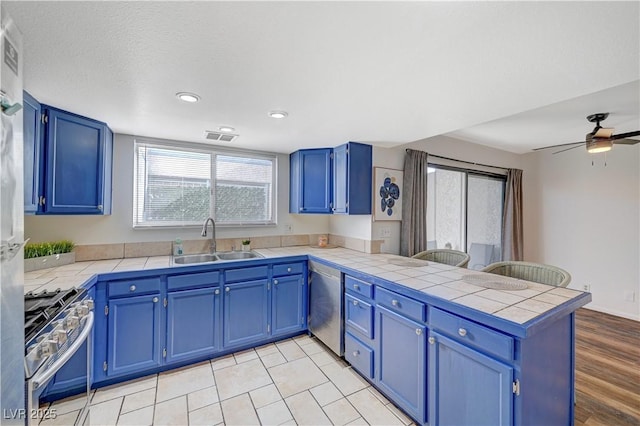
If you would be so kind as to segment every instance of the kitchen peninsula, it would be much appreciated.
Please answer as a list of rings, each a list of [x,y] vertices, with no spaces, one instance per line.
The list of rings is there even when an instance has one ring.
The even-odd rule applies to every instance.
[[[251,288],[264,284],[265,291],[275,281],[292,282],[302,289],[295,297],[306,297],[307,260],[311,259],[339,269],[347,281],[345,298],[359,311],[346,312],[345,357],[357,371],[418,422],[433,424],[469,423],[512,424],[571,424],[573,419],[574,347],[574,311],[590,301],[591,294],[527,282],[527,290],[509,291],[487,289],[464,282],[464,276],[475,272],[430,262],[425,266],[402,266],[402,257],[385,254],[368,254],[340,248],[320,250],[304,246],[257,250],[265,258],[231,262],[218,262],[193,266],[172,266],[169,257],[88,262],[85,268],[79,263],[60,270],[71,285],[85,284],[96,289],[96,312],[101,312],[113,302],[122,303],[128,299],[116,294],[111,300],[108,288],[142,291],[141,298],[147,298],[158,323],[154,335],[159,353],[170,344],[169,331],[173,323],[153,309],[170,294],[206,293],[215,307],[216,290],[232,293],[236,287]],[[224,337],[227,332],[227,312],[216,312],[212,318],[225,343],[213,338],[212,348],[175,362],[178,366],[279,339],[270,328],[262,337],[235,344]],[[107,355],[107,348],[97,344],[94,355],[94,383],[99,386],[173,367],[161,354],[158,362],[109,378],[102,365],[118,354]],[[97,321],[96,331],[105,341],[114,323],[103,318],[102,328]],[[298,334],[306,330],[306,318],[302,318],[297,328],[284,329],[282,337]],[[276,301],[266,298],[248,298],[247,303],[261,303],[271,313]],[[43,279],[31,274],[25,282],[26,286]],[[178,291],[175,286],[182,280],[190,285]],[[240,279],[228,278],[230,269]],[[57,282],[43,284],[47,288],[58,286]],[[246,295],[266,294],[247,290]],[[304,299],[302,308],[306,316],[306,304]],[[56,270],[45,273],[51,278]]]

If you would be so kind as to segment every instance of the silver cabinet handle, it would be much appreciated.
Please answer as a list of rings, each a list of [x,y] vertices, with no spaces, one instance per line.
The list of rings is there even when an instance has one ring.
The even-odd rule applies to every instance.
[[[277,285],[279,283],[277,279],[274,279],[273,281],[274,285]]]
[[[214,292],[215,295],[219,295],[220,294],[220,290],[218,289],[217,288]]]
[[[463,328],[459,328],[458,330],[458,334],[462,337],[466,336],[467,334],[467,330]]]
[[[158,297],[155,297],[152,299],[153,303],[157,303],[159,301]]]
[[[289,268],[288,266],[287,271],[289,274],[292,270],[292,268],[290,267]]]
[[[429,343],[431,344],[435,344],[435,338],[433,337],[429,337],[428,340]]]
[[[418,328],[415,330],[416,334],[416,335],[420,336],[422,333],[422,329]]]
[[[394,299],[393,301],[392,299],[392,303],[391,301],[392,306],[397,307],[399,306],[399,302],[398,301]]]
[[[225,287],[225,292],[228,292],[226,293],[230,292],[230,287],[226,286],[228,287]]]
[[[354,284],[354,290],[360,290],[360,286],[358,284]]]
[[[354,306],[358,306],[359,302],[357,300],[353,300],[353,304]]]
[[[136,290],[136,286],[135,285],[131,285],[129,288],[130,292],[134,292]]]
[[[103,211],[103,205],[98,205],[97,208],[99,211]]]
[[[361,353],[359,352],[361,351],[357,350],[353,352],[353,356],[356,357]]]

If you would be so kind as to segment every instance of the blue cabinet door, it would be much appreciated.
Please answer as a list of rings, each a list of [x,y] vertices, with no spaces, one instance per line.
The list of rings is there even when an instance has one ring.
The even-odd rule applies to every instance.
[[[436,425],[462,425],[466,424],[494,426],[511,425],[513,416],[513,395],[512,390],[513,368],[468,347],[452,340],[436,332],[432,332],[429,348],[430,363],[429,416],[429,423]]]
[[[348,191],[349,173],[348,148],[348,144],[345,144],[338,147],[334,148],[333,153],[333,213],[348,213],[348,207],[349,195]]]
[[[303,275],[293,275],[295,276],[278,277],[273,280],[272,295],[272,316],[271,314],[272,335],[277,335],[300,331],[305,329],[305,293]]]
[[[427,405],[426,396],[427,374],[427,358],[426,347],[427,329],[425,325],[408,319],[377,304],[376,309],[376,332],[378,343],[376,366],[376,374],[378,386],[402,408],[417,420],[423,423],[427,420]]]
[[[219,287],[172,292],[168,293],[167,320],[167,363],[176,362],[200,357],[212,354],[219,349],[220,307],[221,292]]]
[[[159,294],[152,294],[118,299],[109,300],[107,349],[108,347],[107,368],[107,376],[113,376],[142,372],[147,369],[161,366],[161,339],[160,326],[162,307]]]
[[[353,142],[349,142],[333,149],[333,212],[339,214],[371,214],[372,198],[371,194],[372,182],[372,146]]]
[[[33,214],[38,211],[41,192],[41,169],[43,165],[41,162],[43,148],[41,134],[42,130],[41,113],[41,106],[39,102],[26,92],[23,92],[23,102],[24,106],[23,119],[23,125],[24,149],[23,153],[24,175],[24,210],[25,214]]]
[[[332,149],[328,148],[295,151],[290,156],[290,213],[331,213],[332,209],[332,162],[331,157]]]
[[[268,337],[269,304],[268,299],[268,279],[225,285],[224,290],[224,301],[223,305],[224,315],[224,331],[223,344],[225,348],[247,344],[259,341]]]
[[[56,214],[110,214],[111,180],[112,133],[104,123],[93,120],[47,106],[43,106],[47,116],[45,144],[46,154],[46,168],[44,212]]]

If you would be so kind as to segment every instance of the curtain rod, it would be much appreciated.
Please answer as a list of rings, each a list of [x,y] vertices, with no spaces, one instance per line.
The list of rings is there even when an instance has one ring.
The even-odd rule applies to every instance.
[[[502,167],[479,163],[462,160],[452,158],[438,155],[432,154],[427,153],[428,156],[447,160],[452,161],[469,164],[479,166],[493,168],[505,170],[509,170],[509,168]],[[410,149],[406,149],[405,152],[406,152]]]

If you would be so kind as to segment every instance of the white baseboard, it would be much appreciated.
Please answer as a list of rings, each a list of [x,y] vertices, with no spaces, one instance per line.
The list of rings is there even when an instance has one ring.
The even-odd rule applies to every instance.
[[[582,308],[592,310],[628,319],[638,321],[640,322],[640,315],[638,315],[634,316],[634,315],[617,311],[613,311],[609,309],[598,306],[591,304],[587,305],[589,306],[585,306]]]

